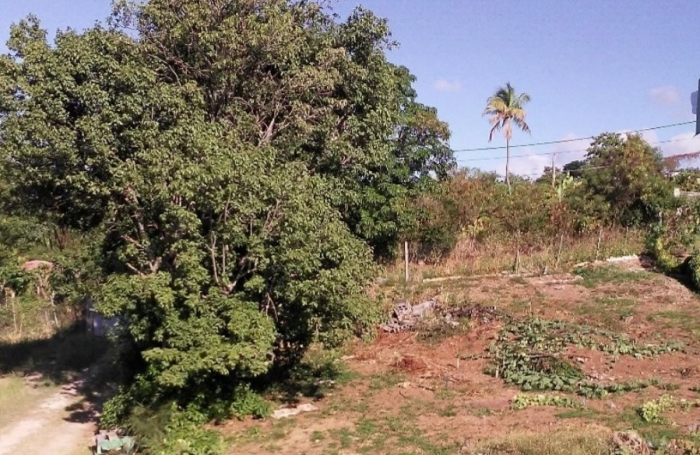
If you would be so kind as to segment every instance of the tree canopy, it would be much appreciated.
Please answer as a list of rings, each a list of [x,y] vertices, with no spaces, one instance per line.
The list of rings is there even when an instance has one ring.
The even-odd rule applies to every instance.
[[[0,142],[10,193],[29,209],[64,226],[98,236],[99,253],[93,258],[103,281],[97,299],[103,312],[123,318],[122,347],[130,368],[125,389],[107,408],[113,417],[124,417],[134,403],[197,403],[204,408],[235,398],[245,385],[277,365],[294,363],[314,340],[333,344],[349,334],[368,330],[379,310],[362,292],[373,272],[372,257],[389,257],[409,223],[406,205],[448,174],[454,163],[448,144],[449,129],[433,109],[417,102],[411,72],[388,62],[385,51],[392,45],[386,22],[361,8],[340,23],[317,2],[240,0],[154,0],[144,3],[117,2],[109,28],[97,26],[84,32],[61,31],[51,45],[35,16],[13,26],[7,54],[0,61]]]

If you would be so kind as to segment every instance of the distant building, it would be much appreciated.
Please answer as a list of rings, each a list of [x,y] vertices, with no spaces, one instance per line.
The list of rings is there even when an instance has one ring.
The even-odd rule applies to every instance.
[[[87,297],[84,301],[85,307],[87,328],[89,332],[96,336],[102,337],[108,335],[110,331],[114,329],[118,321],[117,317],[106,318],[94,308],[94,303],[91,297]]]

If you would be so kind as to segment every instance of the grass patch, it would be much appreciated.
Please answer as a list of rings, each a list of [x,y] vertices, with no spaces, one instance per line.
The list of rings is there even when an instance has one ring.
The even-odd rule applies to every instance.
[[[667,311],[662,311],[648,315],[646,319],[650,322],[659,323],[665,328],[679,328],[688,332],[694,336],[700,339],[700,321],[697,316],[687,311],[679,311],[669,310]]]
[[[552,433],[546,433],[535,434],[531,433],[510,435],[504,438],[487,442],[467,451],[468,454],[497,455],[507,454],[512,455],[607,455],[611,453],[611,442],[608,434],[599,430],[588,429],[576,431],[556,431]]]
[[[648,272],[634,272],[620,267],[612,266],[604,267],[581,267],[574,270],[574,274],[584,278],[578,283],[587,288],[595,288],[605,284],[620,284],[647,281],[655,277],[653,274]]]
[[[688,435],[684,435],[681,427],[669,425],[667,422],[649,422],[644,420],[640,414],[640,408],[628,408],[613,416],[606,418],[606,422],[610,427],[620,429],[627,429],[631,428],[636,431],[646,440],[650,442],[656,448],[663,447],[670,441],[674,439],[688,439]]]
[[[369,389],[374,390],[381,390],[390,388],[394,387],[404,381],[405,377],[404,375],[394,371],[390,371],[383,374],[376,374],[369,377],[370,381],[369,385]]]
[[[361,418],[354,424],[354,430],[348,427],[328,431],[326,436],[325,453],[332,453],[335,449],[338,453],[387,454],[407,454],[420,453],[430,455],[444,455],[456,453],[458,445],[450,440],[450,435],[430,436],[415,426],[414,422],[417,415],[403,409],[398,416],[389,416],[382,418]]]
[[[454,417],[457,415],[456,408],[453,404],[451,404],[446,407],[438,411],[438,415],[441,417],[446,418]]]
[[[475,408],[477,409],[472,409],[470,412],[471,415],[478,417],[486,417],[494,415],[494,411],[488,408]]]
[[[555,417],[559,419],[597,419],[601,413],[593,409],[589,408],[580,408],[578,409],[573,409],[562,412],[556,414]]]
[[[300,397],[319,399],[324,398],[329,390],[349,383],[361,376],[350,370],[344,362],[340,361],[338,352],[329,351],[318,348],[312,348],[302,362],[291,370],[283,372],[277,371],[272,371],[262,385],[268,387],[266,391],[281,401],[288,403],[297,403]]]
[[[603,326],[609,328],[619,329],[621,326],[620,322],[635,314],[634,308],[636,304],[634,300],[626,298],[606,297],[597,297],[593,303],[583,303],[576,309],[576,315],[585,317],[587,321],[593,319],[600,321]]]
[[[435,397],[440,400],[450,400],[456,397],[457,393],[453,390],[448,388],[441,388],[435,392]]]

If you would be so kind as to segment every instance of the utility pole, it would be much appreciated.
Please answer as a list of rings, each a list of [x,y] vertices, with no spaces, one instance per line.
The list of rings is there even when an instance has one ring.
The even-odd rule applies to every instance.
[[[555,182],[556,178],[556,170],[555,165],[556,153],[553,153],[552,156],[552,187],[555,188],[556,186]]]

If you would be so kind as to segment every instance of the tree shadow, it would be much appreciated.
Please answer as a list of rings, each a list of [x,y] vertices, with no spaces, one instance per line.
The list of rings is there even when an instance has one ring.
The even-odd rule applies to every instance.
[[[86,423],[96,421],[103,404],[113,391],[112,383],[114,378],[110,355],[112,344],[108,339],[90,334],[83,323],[75,323],[56,332],[52,337],[44,339],[26,340],[8,343],[0,341],[0,376],[11,374],[24,377],[31,386],[37,388],[44,386],[57,385],[61,386],[60,394],[77,398],[76,402],[65,409],[70,414],[64,419],[71,422]]]
[[[640,256],[641,267],[650,272],[660,274],[669,277],[677,282],[693,293],[697,293],[700,291],[697,286],[693,281],[692,276],[693,273],[690,264],[691,257],[687,257],[681,264],[672,270],[665,271],[659,268],[654,259],[648,256]]]
[[[13,374],[23,376],[40,376],[43,380],[58,384],[64,384],[75,379],[98,359],[103,356],[110,346],[110,342],[106,339],[95,337],[85,330],[84,324],[76,323],[60,330],[51,337],[43,339],[24,340],[16,342],[0,342],[0,375]]]
[[[302,362],[289,370],[273,371],[265,377],[260,389],[265,393],[273,395],[278,400],[287,405],[297,405],[301,398],[309,398],[315,400],[320,400],[326,397],[327,393],[337,385],[347,382],[354,378],[353,374],[348,370],[344,364],[336,361],[328,360],[321,362]]]

